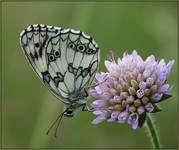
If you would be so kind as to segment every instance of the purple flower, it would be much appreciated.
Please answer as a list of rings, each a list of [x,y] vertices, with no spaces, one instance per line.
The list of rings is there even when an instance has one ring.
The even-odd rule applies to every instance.
[[[149,56],[146,60],[143,60],[136,51],[133,51],[132,54],[124,53],[122,59],[118,58],[117,62],[114,60],[106,60],[105,65],[108,71],[107,72],[97,73],[95,77],[97,82],[97,86],[93,89],[90,90],[89,94],[97,99],[91,104],[91,105],[94,110],[93,114],[97,116],[95,120],[91,123],[95,124],[99,123],[103,121],[123,123],[127,123],[131,125],[133,129],[140,128],[145,121],[145,113],[152,113],[157,112],[160,110],[157,106],[156,102],[157,103],[170,97],[168,94],[171,90],[172,86],[166,83],[167,78],[171,71],[174,64],[174,60],[172,60],[165,64],[164,58],[159,61],[155,59],[154,55]]]

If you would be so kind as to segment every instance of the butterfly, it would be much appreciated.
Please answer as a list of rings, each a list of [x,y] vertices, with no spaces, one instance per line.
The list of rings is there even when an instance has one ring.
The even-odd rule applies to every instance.
[[[55,134],[56,137],[57,130],[63,116],[69,117],[73,117],[76,109],[80,108],[84,111],[88,111],[87,100],[88,95],[87,91],[94,82],[95,74],[98,68],[100,57],[100,49],[97,44],[93,39],[93,38],[81,31],[72,29],[66,29],[58,27],[39,24],[31,25],[24,30],[20,34],[20,43],[26,57],[28,61],[31,65],[33,69],[42,81],[55,96],[65,104],[65,109],[57,118],[51,126],[47,132],[47,135],[56,123],[57,123]]]

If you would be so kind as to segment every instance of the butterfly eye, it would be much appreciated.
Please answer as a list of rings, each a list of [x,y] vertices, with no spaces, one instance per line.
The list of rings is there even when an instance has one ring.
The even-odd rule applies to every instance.
[[[40,47],[40,43],[35,43],[35,47],[38,48]]]
[[[77,51],[81,51],[81,52],[85,51],[85,46],[80,44],[80,45],[77,46]]]
[[[65,113],[63,114],[68,117],[73,117],[74,113],[75,112],[71,109],[67,109]]]
[[[60,56],[60,52],[59,51],[55,51],[54,55],[56,56],[54,57],[59,57]]]
[[[50,60],[48,61],[54,61],[55,59],[54,55],[49,55],[48,59]]]
[[[72,110],[68,110],[67,112],[68,114],[72,114],[74,112]]]
[[[69,48],[74,49],[75,48],[75,44],[74,43],[70,43],[68,46]]]

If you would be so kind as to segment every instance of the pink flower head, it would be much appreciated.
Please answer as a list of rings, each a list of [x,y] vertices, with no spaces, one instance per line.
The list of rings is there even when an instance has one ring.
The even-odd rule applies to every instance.
[[[98,117],[93,121],[94,125],[103,121],[123,123],[127,123],[131,125],[133,129],[135,129],[142,126],[145,121],[146,117],[146,113],[152,113],[160,111],[156,103],[160,102],[172,96],[168,95],[168,94],[173,87],[165,82],[170,73],[174,63],[174,60],[169,61],[167,65],[163,59],[159,61],[152,55],[145,60],[140,57],[136,51],[133,51],[132,54],[124,53],[122,59],[118,58],[117,62],[113,60],[110,61],[108,60],[105,61],[105,65],[108,71],[108,72],[97,73],[96,76],[97,85],[95,88],[90,90],[89,94],[97,99],[91,104],[91,105],[94,110],[94,114]]]

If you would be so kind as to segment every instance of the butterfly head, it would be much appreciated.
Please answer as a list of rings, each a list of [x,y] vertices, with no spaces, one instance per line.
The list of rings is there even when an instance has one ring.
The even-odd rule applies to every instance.
[[[73,117],[75,113],[75,110],[79,108],[80,107],[84,106],[86,103],[85,99],[87,98],[83,96],[84,97],[78,97],[82,99],[75,99],[72,101],[71,102],[69,105],[66,105],[66,108],[64,112],[64,116],[67,117]]]
[[[73,117],[74,115],[74,108],[70,107],[72,108],[67,108],[64,113],[64,116],[67,117]]]

